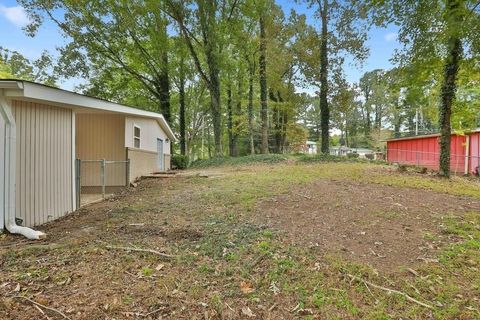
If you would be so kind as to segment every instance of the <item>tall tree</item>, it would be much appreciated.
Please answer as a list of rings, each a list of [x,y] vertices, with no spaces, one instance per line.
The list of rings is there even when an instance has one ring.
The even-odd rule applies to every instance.
[[[27,9],[32,22],[27,29],[32,36],[46,17],[57,25],[69,41],[61,50],[60,70],[65,77],[88,77],[92,70],[98,71],[113,67],[117,73],[127,74],[137,80],[148,92],[154,96],[158,104],[157,111],[162,112],[168,122],[170,119],[170,112],[168,68],[168,38],[167,29],[168,21],[162,11],[162,3],[157,1],[148,1],[137,0],[125,2],[113,2],[106,0],[93,1],[83,0],[78,1],[56,0],[20,0],[19,2]]]
[[[306,0],[310,8],[315,8],[315,16],[318,20],[319,29],[308,25],[304,34],[299,37],[299,43],[304,43],[309,49],[300,54],[302,72],[307,82],[319,88],[319,102],[321,121],[321,150],[324,154],[329,152],[330,108],[329,103],[330,93],[329,80],[341,71],[346,56],[352,57],[354,61],[362,62],[368,54],[368,50],[364,45],[367,38],[364,6],[359,1],[351,0]]]
[[[399,41],[404,44],[404,49],[397,54],[396,59],[402,66],[414,65],[424,72],[430,70],[436,74],[441,74],[441,89],[439,95],[435,95],[439,108],[439,126],[441,133],[439,162],[441,175],[448,177],[450,173],[450,150],[451,118],[452,108],[455,102],[458,72],[464,56],[474,56],[480,53],[480,40],[478,36],[480,29],[480,8],[478,0],[440,0],[418,1],[410,0],[399,3],[393,0],[368,0],[374,20],[378,25],[384,25],[388,23],[394,23],[400,26]]]
[[[267,74],[267,70],[266,51],[267,45],[266,41],[265,20],[265,14],[266,13],[262,12],[259,19],[260,37],[259,69],[260,89],[261,113],[261,135],[262,139],[261,148],[261,153],[265,154],[269,153],[268,128],[268,102]]]
[[[213,125],[215,149],[216,156],[223,156],[222,139],[221,82],[220,77],[221,65],[220,58],[223,47],[223,43],[222,38],[226,25],[236,11],[237,2],[231,3],[225,0],[200,0],[192,1],[166,0],[168,14],[177,22],[180,32],[184,38],[195,64],[196,69],[207,86],[210,94],[210,109]],[[198,30],[201,36],[201,40],[196,37],[195,30]],[[201,62],[205,60],[205,65]]]
[[[321,118],[321,152],[325,154],[329,154],[329,132],[330,112],[327,98],[328,94],[328,23],[328,0],[323,0],[323,4],[319,4],[319,12],[321,19],[321,34],[320,57],[320,90],[319,94]]]
[[[247,110],[248,116],[248,120],[249,140],[250,154],[255,154],[254,133],[254,127],[253,123],[254,119],[254,80],[256,68],[255,57],[254,55],[252,60],[247,55],[248,71],[248,105]]]
[[[441,102],[439,108],[439,122],[441,135],[440,140],[440,157],[439,161],[440,173],[447,177],[450,175],[450,159],[451,137],[451,121],[452,107],[456,92],[457,80],[457,76],[462,53],[463,49],[459,24],[461,25],[465,16],[465,4],[463,0],[447,0],[445,12],[446,17],[447,45],[448,54],[445,60],[443,81],[441,91]]]
[[[38,59],[32,60],[28,59],[17,51],[11,50],[1,47],[0,48],[0,78],[14,78],[38,82],[49,85],[55,86],[58,79],[58,74],[56,66],[52,58],[48,52],[44,51]]]
[[[183,57],[180,59],[179,74],[179,114],[180,144],[180,148],[182,156],[187,154],[186,137],[186,120],[185,89],[185,60]]]

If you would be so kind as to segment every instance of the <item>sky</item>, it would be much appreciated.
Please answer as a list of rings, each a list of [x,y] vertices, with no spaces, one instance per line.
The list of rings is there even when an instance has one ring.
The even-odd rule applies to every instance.
[[[37,34],[34,38],[28,37],[22,29],[28,24],[29,20],[23,8],[14,0],[0,0],[0,46],[10,50],[15,50],[19,52],[29,59],[37,59],[45,49],[55,56],[56,54],[56,48],[61,46],[67,42],[54,24],[48,21],[42,25]],[[345,67],[345,73],[348,81],[352,83],[358,81],[364,72],[376,69],[388,69],[393,66],[390,60],[394,52],[395,48],[399,48],[399,44],[397,40],[397,33],[398,29],[394,26],[390,26],[386,28],[372,28],[369,33],[369,38],[366,44],[370,49],[370,55],[361,68],[347,63]],[[287,14],[293,7],[297,12],[306,14],[310,23],[318,23],[313,19],[311,11],[306,6],[297,4],[294,0],[277,0],[277,2]],[[63,89],[72,90],[78,85],[84,82],[82,79],[70,79],[59,84]]]

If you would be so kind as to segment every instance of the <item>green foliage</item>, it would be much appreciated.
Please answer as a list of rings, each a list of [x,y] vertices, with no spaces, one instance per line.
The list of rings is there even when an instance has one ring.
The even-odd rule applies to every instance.
[[[261,155],[252,155],[240,157],[219,157],[203,160],[198,160],[194,161],[191,165],[192,168],[204,168],[208,167],[229,166],[237,166],[257,164],[275,164],[285,162],[290,158],[288,156],[276,154],[268,154],[264,155],[260,154]]]
[[[146,267],[142,268],[142,272],[141,270],[143,276],[148,277],[152,275],[153,273],[153,269],[152,269],[148,267]]]
[[[188,157],[187,155],[183,155],[176,154],[172,155],[172,167],[176,168],[177,169],[186,169],[188,166]]]
[[[11,74],[11,71],[8,65],[1,59],[0,60],[0,79],[10,79],[15,77]]]
[[[302,162],[308,163],[325,162],[349,162],[368,163],[381,164],[385,164],[385,161],[373,160],[369,160],[357,157],[359,154],[351,153],[352,156],[338,156],[326,154],[306,155],[308,154],[300,155],[297,159],[297,161]]]
[[[52,86],[56,86],[57,76],[57,71],[52,58],[45,50],[37,60],[29,60],[20,53],[16,51],[9,50],[0,46],[0,79],[15,79],[32,81],[41,83]]]

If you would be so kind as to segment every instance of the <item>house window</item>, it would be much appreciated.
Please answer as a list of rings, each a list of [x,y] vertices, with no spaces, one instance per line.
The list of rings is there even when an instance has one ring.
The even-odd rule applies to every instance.
[[[140,127],[136,126],[134,126],[134,147],[136,148],[140,148],[140,137],[141,133]]]

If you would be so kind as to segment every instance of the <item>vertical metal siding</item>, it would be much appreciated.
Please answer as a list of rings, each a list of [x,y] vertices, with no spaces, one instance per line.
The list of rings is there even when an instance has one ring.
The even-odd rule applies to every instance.
[[[16,183],[17,187],[16,200],[16,216],[22,218],[25,226],[32,226],[41,224],[60,217],[71,211],[74,206],[72,198],[72,188],[73,182],[72,169],[72,110],[59,108],[42,104],[22,101],[12,101],[12,109],[17,127],[17,172]]]
[[[5,171],[4,173],[5,167],[5,133],[6,135],[5,128],[5,123],[2,117],[0,117],[0,233],[4,228],[5,210],[5,205],[4,192],[2,192],[5,188]]]
[[[477,133],[472,133],[470,136],[470,155],[469,153],[470,158],[469,171],[471,174],[475,169],[476,167],[480,166],[480,132],[475,132]]]
[[[389,163],[395,162],[412,165],[416,165],[435,170],[439,170],[439,152],[440,154],[439,140],[439,136],[419,137],[410,139],[402,140],[387,141],[387,154]],[[466,137],[458,135],[451,135],[451,171],[459,173],[463,173],[465,164],[465,145]]]

